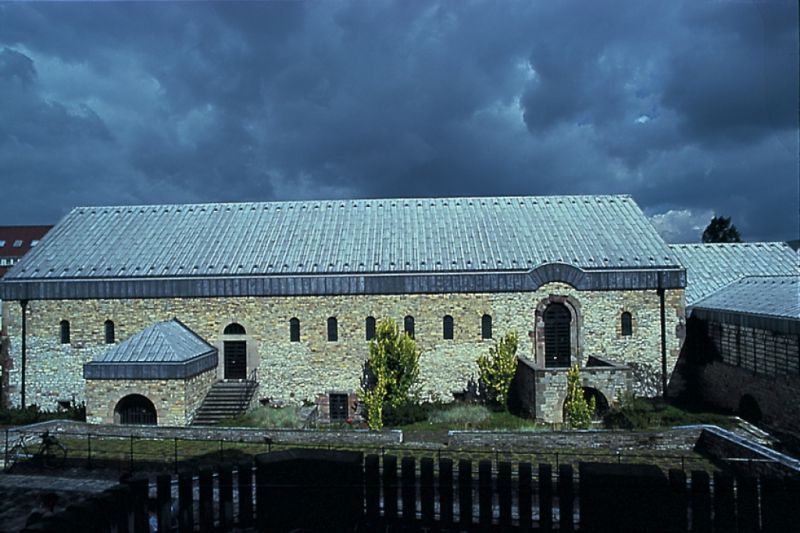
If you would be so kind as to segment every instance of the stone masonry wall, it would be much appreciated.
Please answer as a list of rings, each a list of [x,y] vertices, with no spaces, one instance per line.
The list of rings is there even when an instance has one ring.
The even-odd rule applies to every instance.
[[[85,400],[82,365],[103,353],[109,346],[104,343],[103,321],[110,319],[115,323],[117,343],[155,322],[176,317],[221,351],[217,377],[222,377],[224,326],[236,321],[246,328],[248,372],[258,368],[259,397],[292,403],[314,400],[318,393],[332,390],[357,391],[363,363],[368,354],[368,343],[365,339],[365,317],[392,318],[402,325],[404,315],[415,316],[416,339],[421,350],[420,390],[422,398],[451,399],[454,392],[462,391],[470,377],[477,377],[476,357],[487,351],[494,341],[481,339],[481,315],[491,314],[495,339],[514,329],[520,337],[519,355],[535,361],[535,344],[529,335],[534,329],[535,306],[552,294],[568,296],[581,304],[578,336],[580,360],[595,355],[631,366],[635,373],[634,388],[639,395],[659,394],[661,372],[659,302],[656,291],[620,291],[580,292],[563,283],[549,283],[535,292],[458,294],[374,295],[310,297],[255,297],[239,298],[29,301],[28,308],[28,345],[27,402],[53,409],[59,399]],[[21,316],[19,302],[5,302],[10,305],[8,327],[10,342],[9,396],[12,404],[19,404]],[[683,290],[667,291],[666,323],[669,371],[673,368],[681,342],[677,333],[683,323]],[[634,335],[625,338],[620,333],[620,316],[624,310],[634,314]],[[326,320],[333,315],[339,320],[338,342],[327,342]],[[447,313],[454,318],[454,340],[442,340],[442,319]],[[289,342],[289,318],[300,318],[301,342]],[[71,344],[61,345],[59,341],[59,322],[70,320]]]
[[[116,406],[121,399],[131,394],[141,394],[152,401],[156,409],[158,426],[184,426],[189,424],[196,410],[215,380],[215,370],[210,370],[187,379],[161,380],[86,380],[86,392],[87,422],[99,424],[111,424],[115,422],[114,411]]]

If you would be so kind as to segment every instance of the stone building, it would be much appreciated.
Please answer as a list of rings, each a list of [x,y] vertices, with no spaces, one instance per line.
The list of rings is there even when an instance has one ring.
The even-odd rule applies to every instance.
[[[375,321],[390,317],[415,338],[422,351],[419,393],[423,398],[448,400],[477,376],[476,360],[500,336],[515,330],[521,339],[518,354],[532,374],[526,409],[541,420],[560,420],[566,369],[572,362],[591,370],[584,373],[584,385],[611,403],[627,388],[647,396],[663,394],[679,353],[684,317],[685,270],[630,196],[565,196],[350,200],[228,204],[89,207],[73,209],[0,284],[9,320],[5,402],[15,405],[36,403],[46,409],[68,402],[87,402],[90,421],[113,421],[119,405],[134,394],[148,398],[159,424],[182,422],[164,410],[182,394],[189,386],[201,398],[219,381],[258,383],[257,400],[288,403],[319,402],[327,409],[320,418],[350,416]],[[173,318],[219,352],[212,379],[183,380],[176,386],[156,382],[174,378],[129,375],[97,380],[89,369],[104,362],[125,340]],[[147,351],[136,349],[131,357],[148,359]]]
[[[741,243],[704,245],[673,245],[673,249],[687,269],[687,336],[676,376],[682,376],[683,391],[698,400],[738,413],[745,418],[792,436],[800,443],[800,404],[796,401],[800,393],[800,273],[797,254],[785,243]]]

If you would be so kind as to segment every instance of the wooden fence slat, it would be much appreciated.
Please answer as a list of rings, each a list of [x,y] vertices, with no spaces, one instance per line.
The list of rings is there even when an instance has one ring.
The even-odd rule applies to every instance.
[[[792,524],[787,520],[789,507],[795,504],[787,498],[787,487],[783,479],[775,477],[766,477],[761,479],[762,525],[762,531],[765,533],[776,533],[790,530]]]
[[[224,463],[219,466],[218,476],[219,488],[219,529],[222,531],[227,531],[231,529],[233,525],[234,510],[233,507],[233,468],[231,464]]]
[[[758,495],[757,482],[756,478],[750,475],[746,475],[737,479],[737,504],[738,532],[745,533],[757,532],[759,524],[758,515]]]
[[[519,526],[522,531],[526,531],[532,529],[532,467],[530,463],[519,463],[518,468],[518,504]]]
[[[488,460],[481,460],[478,465],[479,471],[478,488],[479,486],[479,525],[483,528],[487,528],[492,525],[493,517],[493,511],[492,500],[493,496],[492,485],[492,463]]]
[[[190,533],[194,531],[193,487],[193,477],[191,472],[179,472],[178,483],[178,511],[179,531],[182,533]]]
[[[391,523],[397,520],[397,457],[392,455],[385,455],[383,458],[383,483],[384,505],[384,516],[387,522]]]
[[[695,470],[691,472],[691,505],[692,527],[691,529],[693,533],[705,533],[711,531],[711,524],[710,478],[707,472]]]
[[[503,528],[509,528],[512,523],[512,468],[510,462],[499,462],[498,469],[497,489],[499,512],[499,525]]]
[[[439,498],[440,513],[439,518],[443,528],[449,528],[453,523],[453,460],[448,458],[439,459],[439,482],[438,486],[439,490],[438,494]]]
[[[129,511],[130,507],[131,488],[126,484],[121,484],[110,488],[106,491],[113,497],[114,521],[116,525],[117,533],[130,533],[133,527],[132,520],[132,515]]]
[[[733,479],[731,475],[723,472],[714,472],[714,493],[713,500],[714,516],[713,523],[715,532],[735,531],[735,505],[733,485]]]
[[[253,491],[252,487],[253,477],[253,465],[252,460],[245,460],[237,464],[237,480],[239,512],[238,521],[239,526],[244,528],[250,526],[253,522]]]
[[[688,505],[686,475],[684,471],[676,469],[669,469],[670,496],[668,504],[669,508],[667,514],[669,522],[668,525],[668,531],[675,533],[685,533],[688,529],[688,515],[687,511]]]
[[[366,517],[370,520],[378,520],[380,517],[380,471],[379,456],[375,454],[366,455],[364,467],[365,469],[365,487]]]
[[[159,531],[167,531],[171,528],[172,514],[172,477],[168,474],[161,474],[156,477],[156,508],[158,528]]]
[[[149,533],[148,495],[149,485],[148,477],[143,477],[137,476],[130,480],[129,484],[131,488],[131,498],[133,514],[133,533]]]
[[[434,475],[434,466],[433,459],[428,457],[420,459],[420,505],[422,521],[423,524],[429,526],[433,525],[435,520],[434,511],[435,506]]]
[[[208,533],[212,532],[214,528],[213,471],[211,467],[205,466],[199,470],[198,483],[199,500],[198,504],[199,510],[199,524],[201,533]]]
[[[460,519],[459,522],[462,527],[467,529],[471,528],[473,521],[473,514],[472,493],[473,489],[472,476],[472,462],[469,460],[459,460],[458,467],[459,475],[458,480],[459,515]]]
[[[553,489],[552,468],[550,464],[540,463],[538,467],[539,503],[540,516],[539,523],[541,531],[548,532],[552,530],[553,524]]]
[[[416,517],[416,475],[415,458],[406,456],[401,459],[401,494],[403,507],[402,510],[402,518],[406,521],[413,521]]]
[[[575,495],[574,486],[573,467],[570,465],[560,465],[559,470],[558,492],[559,500],[559,531],[573,531],[575,526],[574,521],[574,501]]]

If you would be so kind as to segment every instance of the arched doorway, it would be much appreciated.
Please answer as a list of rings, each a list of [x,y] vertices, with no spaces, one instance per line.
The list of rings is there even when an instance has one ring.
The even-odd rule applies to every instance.
[[[753,396],[747,394],[742,396],[739,403],[738,412],[739,416],[743,419],[754,424],[758,424],[762,418],[762,413],[759,404]]]
[[[244,327],[237,323],[231,323],[223,330],[223,335],[231,340],[223,340],[224,374],[224,379],[247,379],[247,345],[246,340],[241,340],[239,337],[246,335],[246,331]]]
[[[558,303],[550,303],[543,314],[544,322],[545,350],[545,367],[569,367],[571,363],[571,315],[569,310],[564,304]]]
[[[115,423],[129,425],[157,425],[157,415],[156,410],[153,404],[147,397],[137,394],[132,394],[122,398],[115,407],[114,412],[114,419]]]
[[[587,404],[590,404],[591,400],[594,399],[595,409],[592,417],[596,420],[600,419],[605,415],[608,410],[608,402],[605,396],[597,389],[589,387],[582,387],[583,394]]]

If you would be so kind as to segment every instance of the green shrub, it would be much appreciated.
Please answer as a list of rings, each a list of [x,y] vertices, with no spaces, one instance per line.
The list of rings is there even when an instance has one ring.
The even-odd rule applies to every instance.
[[[628,395],[617,405],[611,407],[604,418],[605,426],[612,429],[643,430],[681,425],[700,424],[714,424],[730,428],[733,424],[730,418],[724,415],[712,413],[686,411],[659,398],[652,399],[638,398]]]
[[[300,414],[300,407],[294,406],[278,407],[259,406],[241,415],[223,420],[219,425],[230,427],[242,427],[296,429],[303,429],[305,421]]]
[[[393,406],[389,404],[385,405],[383,409],[383,421],[386,426],[401,426],[423,421],[428,420],[429,414],[435,410],[440,405],[428,403],[407,402],[397,406]]]
[[[515,332],[511,332],[500,338],[495,346],[490,347],[488,355],[481,355],[477,360],[479,371],[479,383],[488,395],[488,400],[495,403],[503,409],[508,409],[508,395],[517,367],[517,359],[516,355],[518,340]]]
[[[596,408],[594,396],[587,402],[584,395],[578,364],[574,364],[567,373],[568,387],[567,397],[565,401],[564,408],[565,421],[571,428],[580,429],[585,429],[589,428]]]
[[[437,424],[449,425],[453,427],[477,427],[482,423],[490,419],[492,415],[491,411],[485,405],[463,404],[456,404],[444,409],[438,409],[431,412],[428,418],[429,422]]]
[[[63,419],[81,421],[86,421],[86,413],[85,404],[81,404],[64,409],[53,411],[42,411],[39,406],[34,404],[24,408],[8,408],[0,409],[0,425],[9,426],[25,425],[45,421]]]

